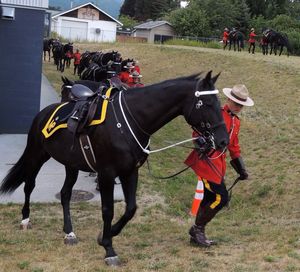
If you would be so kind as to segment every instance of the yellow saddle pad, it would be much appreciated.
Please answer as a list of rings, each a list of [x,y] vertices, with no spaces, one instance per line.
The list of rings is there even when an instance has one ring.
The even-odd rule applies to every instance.
[[[70,115],[72,112],[74,108],[75,104],[75,102],[67,102],[60,105],[56,108],[54,110],[47,122],[42,130],[42,132],[45,138],[49,138],[52,135],[58,130],[62,128],[67,128],[67,120],[69,119],[65,118]],[[102,103],[98,103],[97,109],[94,118],[89,125],[90,126],[94,125],[98,125],[104,122],[105,121],[108,103],[109,98],[111,93],[112,87],[111,87],[106,91],[106,95],[105,93],[106,98]]]

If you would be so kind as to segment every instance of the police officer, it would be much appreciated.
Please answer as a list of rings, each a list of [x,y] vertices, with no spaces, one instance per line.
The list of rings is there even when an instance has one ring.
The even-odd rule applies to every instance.
[[[185,163],[190,166],[198,176],[198,180],[202,180],[204,189],[204,195],[196,216],[195,223],[191,228],[189,232],[192,241],[190,242],[202,247],[208,247],[214,243],[214,241],[207,239],[205,235],[205,227],[214,217],[228,202],[228,192],[225,185],[224,180],[226,168],[226,156],[225,151],[217,151],[210,155],[200,157],[196,148],[190,154],[186,160]],[[227,102],[222,109],[223,116],[229,136],[229,143],[227,147],[231,157],[231,164],[237,172],[241,180],[249,179],[242,157],[238,137],[240,126],[240,121],[237,114],[242,110],[243,106],[253,106],[254,104],[253,100],[249,97],[248,91],[245,85],[236,85],[231,88],[224,88],[223,91],[227,98]],[[197,136],[197,132],[193,132],[193,136]]]

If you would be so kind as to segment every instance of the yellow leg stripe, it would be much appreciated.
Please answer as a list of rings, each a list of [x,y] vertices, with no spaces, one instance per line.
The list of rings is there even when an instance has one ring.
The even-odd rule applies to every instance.
[[[208,182],[206,179],[202,179],[203,183],[204,181],[204,185],[209,191],[213,192],[212,191]]]
[[[215,202],[213,202],[210,206],[211,209],[213,209],[220,204],[221,200],[221,195],[220,194],[216,194],[216,198]]]

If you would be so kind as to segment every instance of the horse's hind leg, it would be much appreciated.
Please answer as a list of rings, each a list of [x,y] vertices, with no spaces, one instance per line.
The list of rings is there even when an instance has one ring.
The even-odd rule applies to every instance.
[[[103,227],[103,231],[102,238],[100,232],[98,236],[98,241],[99,245],[103,246],[106,252],[105,259],[106,264],[112,266],[117,266],[121,264],[118,257],[112,246],[111,224],[114,214],[114,176],[110,175],[106,175],[103,171],[98,174],[99,178],[98,180],[99,184],[99,188],[101,196],[102,211]]]
[[[35,153],[38,151],[32,151],[28,153],[33,153],[27,155],[28,159],[30,156],[30,162],[29,160],[26,164],[26,179],[24,189],[25,197],[25,201],[22,210],[22,219],[20,227],[22,229],[26,229],[31,228],[31,225],[29,217],[30,215],[30,197],[33,190],[35,186],[36,177],[43,164],[48,160],[49,160],[50,156],[46,153],[42,152],[39,154]]]
[[[67,167],[66,168],[66,176],[64,184],[61,190],[61,203],[63,207],[64,222],[64,226],[63,229],[66,234],[64,240],[65,244],[72,245],[72,244],[76,244],[78,241],[76,235],[74,234],[71,220],[70,209],[70,202],[72,193],[72,189],[77,180],[79,171],[78,170]]]
[[[136,194],[137,186],[138,174],[138,170],[136,169],[130,176],[126,177],[120,177],[123,191],[125,199],[126,205],[126,207],[124,215],[112,226],[112,231],[111,229],[112,236],[115,236],[119,234],[123,228],[133,217],[135,213],[137,208],[136,201]]]

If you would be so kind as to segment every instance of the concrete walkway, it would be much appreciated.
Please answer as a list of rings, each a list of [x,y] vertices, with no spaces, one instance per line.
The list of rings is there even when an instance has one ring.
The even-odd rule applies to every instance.
[[[52,158],[44,164],[36,179],[36,185],[31,198],[32,202],[61,202],[56,196],[60,191],[65,178],[65,173],[64,166],[57,162]],[[21,134],[0,134],[0,183],[3,179],[8,171],[21,156],[25,148],[27,139],[27,135]],[[90,195],[92,198],[88,201],[100,201],[100,195],[96,188],[95,177],[90,177],[88,173],[80,172],[78,179],[73,189],[74,190],[80,190],[84,191],[83,194]],[[41,98],[40,109],[44,108],[50,104],[58,102],[60,100],[57,94],[45,76],[42,74]],[[23,203],[24,199],[23,184],[11,195],[0,195],[0,203]],[[116,184],[114,193],[115,201],[123,200],[123,193],[120,185]]]

